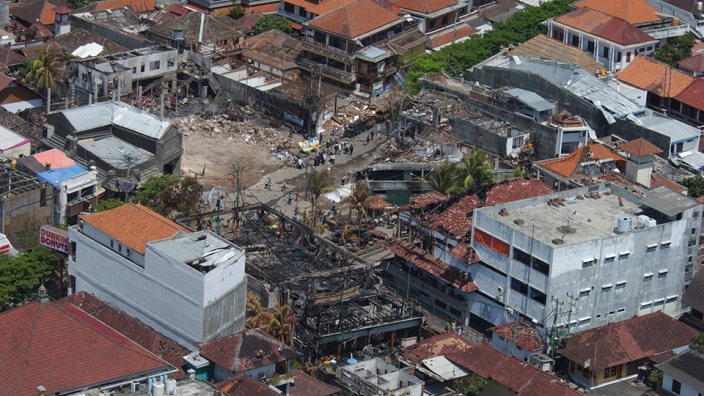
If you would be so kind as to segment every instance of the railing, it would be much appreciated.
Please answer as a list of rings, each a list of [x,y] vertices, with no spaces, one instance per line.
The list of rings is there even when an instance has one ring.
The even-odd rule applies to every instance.
[[[645,30],[646,33],[656,39],[661,39],[681,36],[686,34],[690,28],[688,24],[684,23],[681,23],[677,26],[671,26],[663,28],[656,29],[650,30]]]

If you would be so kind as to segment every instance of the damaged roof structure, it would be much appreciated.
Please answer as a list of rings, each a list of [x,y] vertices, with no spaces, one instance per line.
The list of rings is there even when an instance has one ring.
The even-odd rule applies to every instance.
[[[387,332],[418,327],[422,321],[421,315],[405,302],[383,288],[377,273],[378,263],[371,263],[335,245],[316,234],[309,228],[286,217],[282,213],[263,204],[254,204],[233,209],[232,216],[222,236],[245,248],[246,254],[246,266],[250,283],[259,283],[261,288],[278,295],[280,304],[290,303],[297,321],[294,342],[296,349],[308,355],[322,355],[329,343],[340,343]],[[215,213],[182,218],[180,223],[193,228],[202,228],[204,219]]]

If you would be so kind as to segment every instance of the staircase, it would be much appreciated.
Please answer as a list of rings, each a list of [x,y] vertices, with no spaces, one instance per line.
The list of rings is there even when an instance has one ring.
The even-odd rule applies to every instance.
[[[210,73],[207,80],[210,87],[214,92],[216,96],[217,96],[221,89],[221,85],[220,84],[215,77],[211,74]]]

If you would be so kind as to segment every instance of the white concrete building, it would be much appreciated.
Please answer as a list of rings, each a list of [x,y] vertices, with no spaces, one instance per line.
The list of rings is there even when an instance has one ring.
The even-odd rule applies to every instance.
[[[140,205],[126,204],[113,210],[81,216],[79,225],[68,230],[71,247],[69,271],[75,290],[91,293],[138,319],[160,333],[192,350],[196,349],[194,343],[206,342],[217,337],[234,334],[244,329],[246,287],[244,250],[209,232],[190,232],[184,228]]]
[[[511,320],[505,314],[519,313],[536,322],[540,331],[548,334],[554,322],[559,329],[575,332],[657,311],[673,316],[682,313],[681,297],[694,272],[701,221],[702,204],[662,185],[647,191],[645,197],[637,197],[611,184],[600,184],[474,210],[472,225],[472,246],[482,259],[480,263],[470,266],[469,271],[480,292],[472,294],[471,313],[497,325]]]
[[[389,364],[378,358],[374,358],[369,360],[353,363],[336,369],[336,379],[339,384],[350,390],[355,394],[361,395],[376,394],[390,394],[414,396],[423,396],[424,382],[416,377],[401,370],[396,366]]]
[[[30,155],[30,140],[0,125],[0,154],[7,156],[16,158]]]

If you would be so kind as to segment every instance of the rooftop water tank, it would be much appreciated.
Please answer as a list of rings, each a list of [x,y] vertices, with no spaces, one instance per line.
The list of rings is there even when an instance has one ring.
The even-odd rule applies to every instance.
[[[617,227],[617,231],[621,233],[629,232],[632,228],[632,220],[630,217],[626,216],[621,216],[618,218]]]
[[[644,215],[639,215],[637,218],[637,227],[641,228],[645,227],[645,223],[648,219],[648,216]]]
[[[165,394],[165,387],[163,383],[159,381],[158,381],[154,383],[152,390],[152,395],[155,396],[164,396]]]
[[[177,381],[172,378],[170,378],[166,380],[165,389],[167,395],[174,395],[175,393],[176,385]]]
[[[350,354],[350,358],[348,359],[347,359],[346,363],[349,365],[356,364],[357,362],[357,360],[353,358],[352,354]]]
[[[645,221],[645,226],[646,228],[653,227],[657,224],[655,219],[649,218]]]

